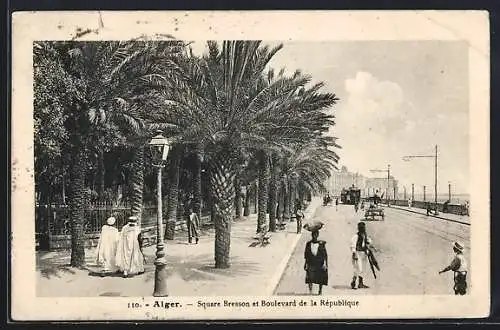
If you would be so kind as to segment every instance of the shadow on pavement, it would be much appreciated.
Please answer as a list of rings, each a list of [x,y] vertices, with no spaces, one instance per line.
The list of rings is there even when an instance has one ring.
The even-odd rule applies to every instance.
[[[247,274],[254,274],[263,271],[259,268],[257,263],[244,261],[237,257],[232,257],[231,262],[231,267],[227,269],[217,269],[214,267],[213,254],[204,254],[206,255],[195,256],[187,260],[183,260],[179,257],[169,257],[167,268],[167,277],[172,277],[174,274],[180,276],[185,281],[206,281],[217,280],[223,277],[231,278]],[[155,272],[154,264],[143,274],[145,282],[154,281]]]
[[[105,292],[98,295],[101,296],[116,297],[122,296],[121,295],[121,293],[117,292]]]
[[[55,265],[52,267],[47,267],[39,270],[42,276],[48,279],[52,277],[61,277],[68,274],[74,275],[76,272],[76,270],[89,270],[85,267],[79,268],[72,267],[68,264],[69,265]]]
[[[347,289],[352,290],[351,286],[349,285],[331,285],[330,287],[334,289]]]
[[[123,277],[123,274],[118,272],[108,273],[107,273],[100,271],[91,271],[87,274],[90,276],[97,277]]]

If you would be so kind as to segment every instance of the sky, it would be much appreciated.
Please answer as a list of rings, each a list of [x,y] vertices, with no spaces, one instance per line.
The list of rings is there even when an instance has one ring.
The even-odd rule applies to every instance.
[[[465,42],[455,41],[329,41],[325,42],[282,42],[284,46],[268,65],[278,70],[285,67],[288,73],[298,69],[313,76],[313,82],[324,81],[324,92],[334,92],[341,101],[329,110],[334,114],[336,123],[328,133],[338,138],[338,143],[342,148],[335,151],[340,155],[339,168],[344,165],[352,172],[358,172],[367,177],[382,177],[385,173],[374,173],[369,170],[384,169],[391,164],[391,173],[399,182],[400,187],[415,185],[415,193],[419,193],[425,184],[429,193],[434,190],[434,158],[422,158],[404,161],[402,157],[406,155],[434,155],[434,146],[438,144],[438,193],[447,193],[450,182],[454,193],[469,193],[469,148],[468,47]],[[280,42],[264,41],[271,46]],[[197,42],[195,47],[202,48],[201,43]]]

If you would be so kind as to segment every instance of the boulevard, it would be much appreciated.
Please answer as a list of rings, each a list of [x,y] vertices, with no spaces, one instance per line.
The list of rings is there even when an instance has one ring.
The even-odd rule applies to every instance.
[[[390,207],[384,207],[385,221],[366,221],[368,235],[372,237],[374,246],[380,251],[375,253],[381,269],[375,280],[368,265],[364,277],[366,284],[371,288],[354,290],[349,287],[352,275],[350,244],[351,237],[356,233],[356,224],[363,219],[364,212],[360,210],[356,213],[352,205],[339,205],[338,212],[334,206],[321,206],[317,208],[314,218],[326,224],[320,232],[319,239],[327,241],[329,283],[323,290],[323,295],[440,295],[453,294],[453,272],[438,275],[438,271],[448,264],[453,256],[452,245],[455,240],[463,242],[465,246],[465,256],[470,261],[470,226]],[[311,237],[310,232],[304,231],[275,291],[276,295],[301,295],[308,294],[307,286],[304,281],[304,245]],[[470,272],[468,278],[469,286],[472,280]],[[317,294],[317,286],[312,293]]]

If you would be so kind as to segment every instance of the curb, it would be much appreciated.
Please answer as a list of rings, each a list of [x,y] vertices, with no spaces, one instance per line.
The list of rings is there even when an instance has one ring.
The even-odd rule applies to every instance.
[[[265,295],[273,296],[276,289],[281,279],[291,257],[294,251],[304,232],[303,230],[300,234],[296,234],[296,238],[293,241],[284,257],[279,264],[275,272],[271,278],[269,282],[270,283],[266,288]],[[320,204],[320,203],[314,206],[314,210],[310,211],[308,210],[304,212],[306,216],[314,214],[314,213]]]
[[[443,220],[457,223],[470,226],[470,223],[460,221],[442,217],[440,216],[433,215],[429,215],[430,217],[437,218]],[[426,214],[419,212],[411,210],[405,208],[401,208],[397,206],[391,206],[390,208],[401,210],[408,212],[409,212],[422,215],[426,215]]]

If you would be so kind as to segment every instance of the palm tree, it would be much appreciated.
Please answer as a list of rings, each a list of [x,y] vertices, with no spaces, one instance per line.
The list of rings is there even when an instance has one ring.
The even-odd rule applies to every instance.
[[[199,146],[195,146],[194,150],[193,165],[193,210],[197,213],[199,218],[201,219],[202,197],[202,151]]]
[[[271,158],[271,175],[270,179],[269,200],[270,207],[269,214],[269,231],[274,232],[276,231],[276,218],[277,214],[278,192],[278,185],[277,187],[279,172],[279,163],[280,159],[277,153],[273,153],[273,155]]]
[[[178,211],[184,213],[183,210],[178,210],[179,192],[180,163],[182,155],[182,145],[174,145],[167,156],[168,160],[167,167],[167,178],[168,182],[167,191],[167,211],[165,231],[165,239],[169,240],[173,240],[175,235],[175,228],[177,220]]]
[[[140,97],[157,85],[158,76],[156,70],[166,71],[165,54],[182,47],[182,43],[175,41],[152,43],[136,42],[75,42],[40,42],[35,44],[35,62],[42,76],[56,70],[59,78],[53,79],[50,86],[54,91],[65,90],[64,96],[47,106],[52,107],[63,105],[65,114],[64,126],[68,135],[70,161],[70,210],[72,246],[71,266],[80,266],[85,263],[84,242],[84,234],[85,178],[87,167],[88,145],[99,142],[99,128],[118,131],[125,136],[132,136],[143,128],[142,117],[144,110]],[[142,162],[141,150],[135,158],[137,164]],[[138,175],[134,182],[141,186],[142,175]],[[142,190],[134,188],[135,195],[142,195]],[[35,79],[35,87],[39,83]]]
[[[269,174],[270,176],[269,163],[269,158],[267,152],[264,150],[260,150],[258,153],[259,167],[259,187],[258,196],[259,194],[258,203],[258,210],[257,233],[260,233],[266,230],[266,217],[268,208],[267,206],[268,202]]]
[[[309,90],[304,87],[311,79],[298,72],[287,78],[282,74],[275,79],[270,79],[263,74],[269,60],[281,49],[281,45],[271,49],[266,46],[261,46],[261,41],[224,41],[221,49],[216,42],[208,42],[208,53],[199,61],[190,61],[189,80],[190,88],[171,92],[163,101],[168,110],[171,120],[185,127],[178,139],[184,143],[197,143],[203,146],[210,172],[210,184],[216,213],[215,220],[215,267],[220,268],[229,268],[230,234],[231,222],[233,215],[235,192],[234,182],[243,150],[258,154],[262,169],[260,173],[265,176],[268,172],[268,152],[283,149],[284,141],[292,142],[317,135],[318,130],[328,126],[330,117],[317,111],[335,103],[336,97],[331,94],[317,94],[318,85]],[[261,198],[260,217],[265,217],[267,197]],[[267,189],[265,184],[259,184],[259,190],[263,196]]]
[[[330,176],[333,169],[337,169],[337,165],[339,158],[337,154],[332,150],[332,147],[341,148],[335,142],[335,138],[326,137],[322,137],[298,146],[295,152],[289,158],[288,166],[282,170],[289,179],[287,183],[291,186],[290,191],[296,190],[295,184],[301,184],[307,191],[315,193],[321,193],[326,191],[325,182]]]

